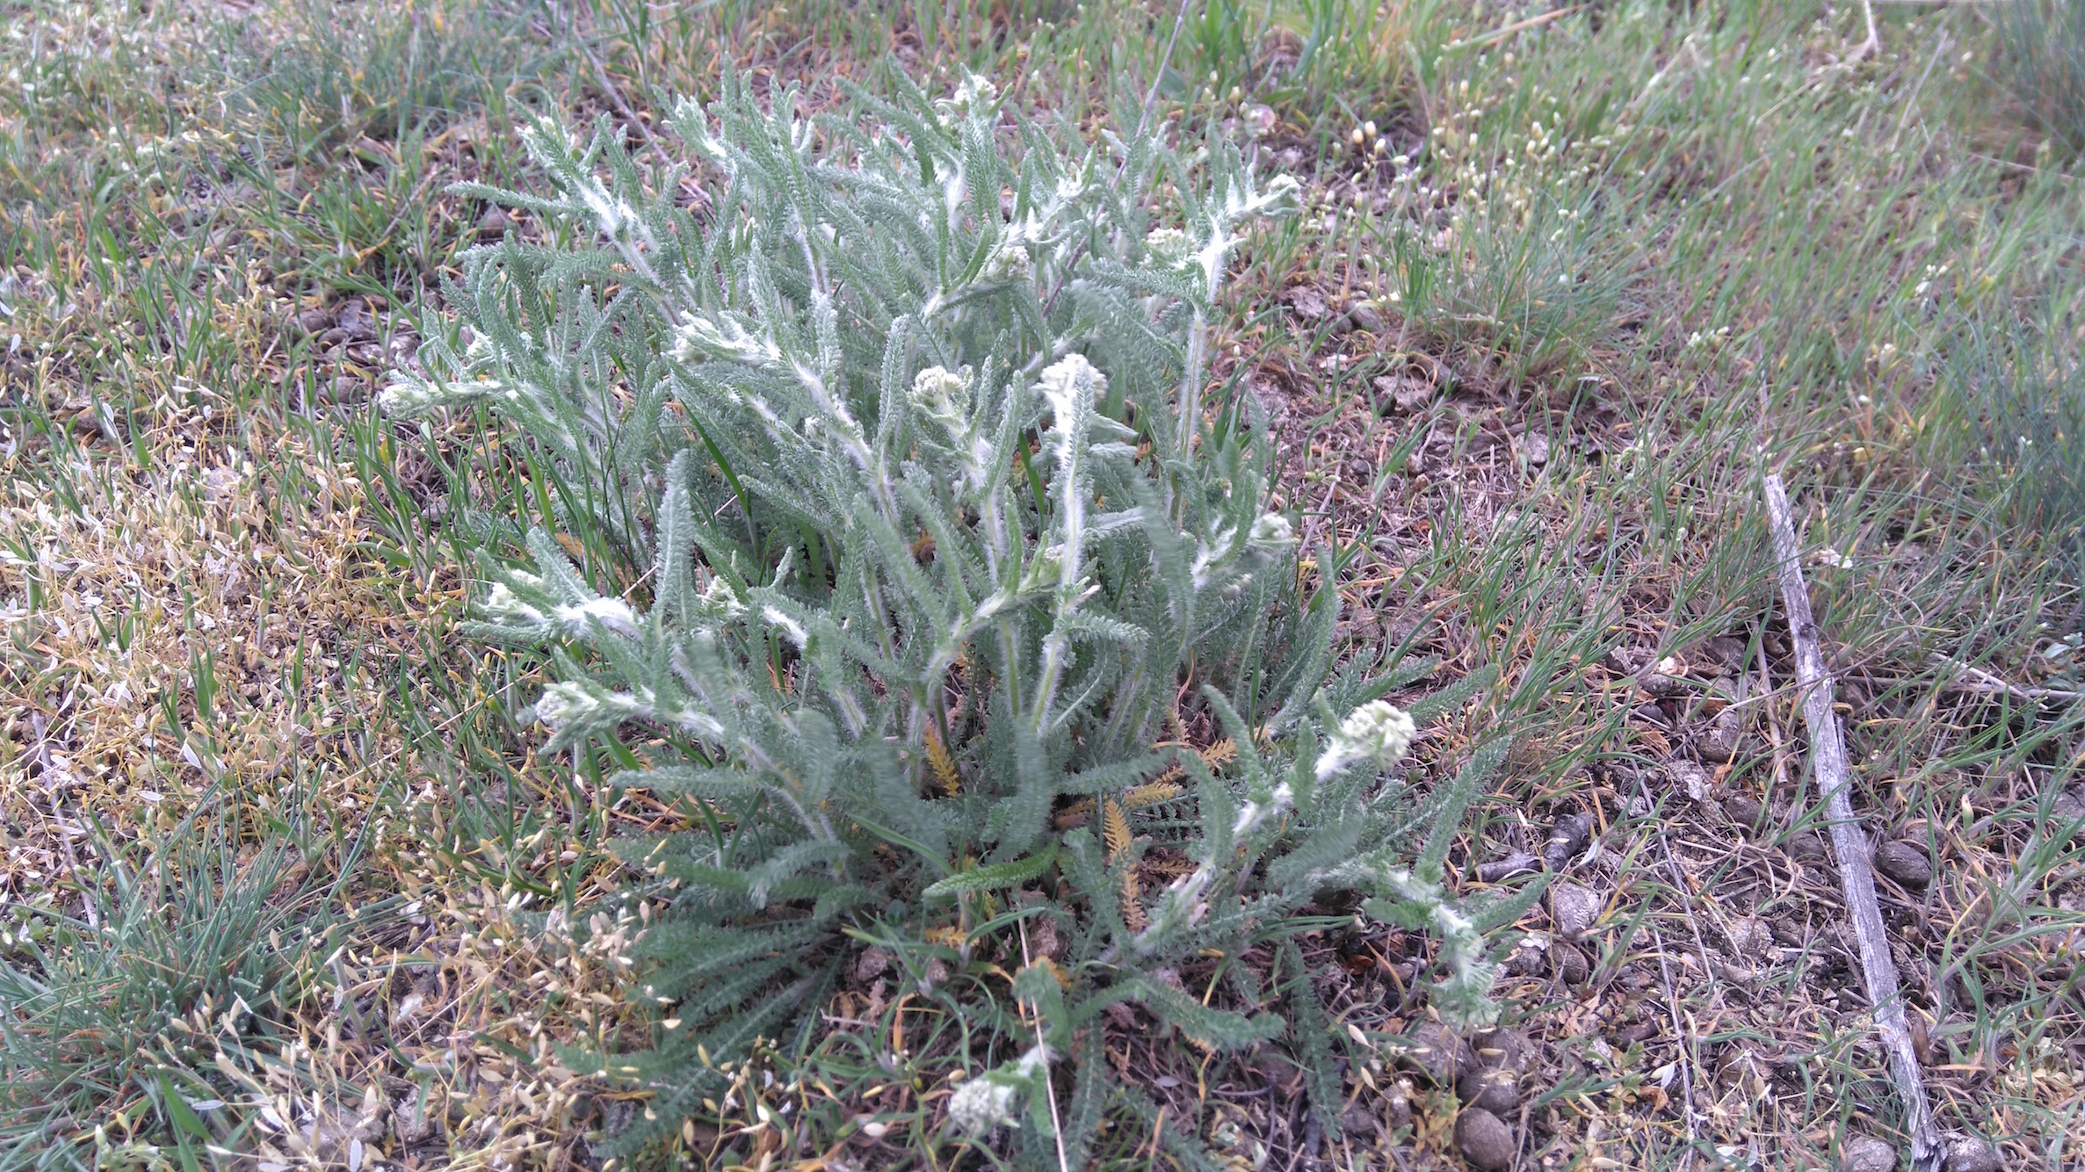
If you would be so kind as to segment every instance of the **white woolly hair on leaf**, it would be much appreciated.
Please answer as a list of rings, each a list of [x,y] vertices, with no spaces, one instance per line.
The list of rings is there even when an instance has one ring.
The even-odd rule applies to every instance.
[[[611,598],[596,598],[577,604],[560,605],[555,611],[557,618],[572,635],[584,635],[596,623],[615,634],[634,639],[639,635],[638,618],[633,609],[623,600]]]

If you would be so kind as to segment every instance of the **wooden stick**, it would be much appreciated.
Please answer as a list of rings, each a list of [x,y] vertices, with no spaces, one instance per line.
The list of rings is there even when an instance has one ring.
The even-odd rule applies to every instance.
[[[1924,1090],[1919,1064],[1906,1023],[1898,976],[1876,893],[1869,844],[1851,809],[1849,768],[1842,732],[1833,708],[1834,685],[1824,659],[1801,568],[1800,551],[1785,490],[1778,473],[1764,475],[1764,494],[1776,553],[1783,604],[1796,651],[1797,685],[1802,699],[1816,783],[1826,805],[1843,894],[1857,936],[1865,986],[1904,1107],[1911,1139],[1913,1172],[1939,1172],[1945,1150]]]

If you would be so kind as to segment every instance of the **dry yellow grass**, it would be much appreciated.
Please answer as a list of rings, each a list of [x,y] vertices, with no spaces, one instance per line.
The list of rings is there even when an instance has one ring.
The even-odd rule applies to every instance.
[[[11,751],[0,806],[21,824],[55,830],[64,807],[124,822],[142,803],[162,823],[176,819],[220,785],[265,796],[298,763],[339,788],[323,796],[351,810],[374,802],[376,782],[354,763],[372,747],[381,756],[397,746],[348,747],[341,743],[353,715],[379,706],[370,670],[343,671],[351,647],[380,648],[409,623],[441,620],[425,593],[393,578],[356,546],[369,536],[358,516],[360,487],[293,434],[263,437],[281,461],[297,463],[317,488],[284,528],[269,516],[270,475],[242,448],[197,439],[200,411],[169,405],[164,420],[164,463],[154,474],[102,475],[76,511],[53,508],[39,483],[15,480],[0,514],[0,539],[34,557],[0,551],[0,591],[18,605],[34,590],[41,602],[10,622],[17,636],[0,687]],[[61,878],[67,869],[56,833],[32,834],[10,846],[6,866],[13,881]],[[199,707],[198,683],[216,690],[208,713]],[[304,687],[290,687],[301,660]]]
[[[204,803],[246,814],[245,826],[317,811],[365,838],[365,863],[351,875],[299,876],[339,881],[342,910],[377,909],[328,956],[309,957],[310,1001],[293,1023],[301,1037],[267,1062],[221,1061],[263,1123],[243,1150],[265,1161],[321,1165],[344,1160],[352,1141],[373,1157],[419,1152],[456,1168],[565,1167],[576,1139],[567,1122],[585,1080],[557,1062],[551,1047],[619,1021],[620,953],[634,927],[601,921],[583,946],[555,911],[546,925],[511,887],[485,880],[488,866],[541,874],[572,846],[548,831],[514,844],[535,857],[507,858],[497,843],[455,839],[453,793],[435,782],[390,717],[394,678],[456,665],[408,663],[422,632],[445,630],[458,612],[461,584],[415,581],[376,556],[359,483],[341,458],[314,450],[306,434],[250,415],[235,438],[218,433],[207,393],[185,393],[192,407],[163,398],[146,440],[154,471],[142,472],[106,451],[86,450],[69,470],[82,490],[77,508],[56,506],[36,479],[10,477],[0,515],[0,593],[10,641],[0,671],[5,744],[0,746],[0,815],[9,827],[0,891],[18,903],[55,892],[60,912],[79,913],[82,892],[108,880],[89,823],[121,842],[166,834]],[[291,508],[274,505],[289,466],[306,489]]]
[[[567,932],[527,922],[513,891],[466,879],[437,856],[449,793],[435,786],[389,716],[394,678],[456,665],[410,663],[422,633],[445,631],[458,611],[461,583],[417,581],[377,556],[360,485],[346,457],[315,449],[308,431],[250,412],[232,429],[214,392],[175,383],[131,423],[145,427],[121,452],[93,443],[37,476],[21,474],[26,452],[0,470],[0,606],[8,641],[0,661],[0,816],[8,827],[0,891],[15,903],[54,897],[58,912],[77,915],[108,876],[94,826],[115,843],[156,840],[202,806],[234,810],[249,827],[318,810],[364,839],[366,863],[354,874],[298,877],[339,881],[343,909],[388,906],[329,956],[309,957],[310,1002],[295,1023],[303,1037],[265,1064],[224,1061],[263,1122],[247,1150],[258,1158],[321,1164],[344,1159],[351,1140],[372,1156],[438,1151],[451,1167],[553,1166],[578,1078],[550,1057],[550,1029],[569,1039],[614,1002],[613,929],[582,949]],[[232,325],[256,341],[276,330],[263,320]],[[73,488],[74,504],[53,497],[52,474]]]

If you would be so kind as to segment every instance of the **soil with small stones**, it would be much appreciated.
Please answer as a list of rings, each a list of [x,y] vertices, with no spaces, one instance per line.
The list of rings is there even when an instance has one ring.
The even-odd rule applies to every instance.
[[[1401,993],[1371,1009],[1366,965],[1349,991],[1328,1000],[1343,1020],[1410,1039],[1385,1050],[1413,1088],[1388,1115],[1411,1111],[1421,1135],[1453,1135],[1452,1152],[1476,1168],[1577,1159],[1591,1134],[1646,1136],[1686,1125],[1721,1143],[1815,1126],[1815,1121],[1771,1104],[1798,1101],[1813,1077],[1807,1056],[1827,1034],[1866,1039],[1866,997],[1829,847],[1803,788],[1803,724],[1791,695],[1793,649],[1777,619],[1678,646],[1663,643],[1652,624],[1624,618],[1616,654],[1581,669],[1580,687],[1619,706],[1622,735],[1611,750],[1557,778],[1501,787],[1487,831],[1456,857],[1471,884],[1514,884],[1537,872],[1552,876],[1546,897],[1518,924],[1498,990],[1525,1041],[1525,1067],[1488,1078],[1481,1045],[1428,1024],[1409,963],[1384,957]],[[1561,419],[1543,386],[1510,384],[1478,356],[1389,354],[1397,319],[1330,288],[1291,288],[1281,296],[1289,313],[1316,324],[1317,351],[1263,346],[1243,373],[1274,426],[1282,502],[1305,513],[1310,542],[1370,540],[1344,589],[1349,637],[1439,655],[1448,666],[1430,685],[1452,680],[1472,641],[1421,587],[1405,588],[1398,569],[1423,561],[1437,519],[1452,514],[1476,542],[1515,516],[1538,479],[1591,463],[1630,440],[1599,400]],[[1971,860],[2003,874],[2011,834],[1929,848],[1924,824],[1895,822],[1871,790],[1856,797],[1884,884],[1884,912],[1925,1051],[1937,1102],[1966,1104],[1979,1099],[1973,1059],[1939,1040],[1964,1035],[1961,1012],[1926,1030],[1946,999],[1931,984],[1932,905],[1973,907],[1973,895],[1946,872]],[[1569,1080],[1612,1080],[1630,1072],[1659,1074],[1639,1089],[1525,1110],[1543,1091]],[[1856,709],[1887,686],[1858,668],[1841,675],[1841,697]],[[1964,1140],[1951,1150],[1949,1168],[1998,1168],[1996,1148]],[[1839,1069],[1886,1078],[1881,1055],[1862,1040]],[[1885,1141],[1854,1147],[1877,1172],[1895,1161]],[[1641,584],[1640,614],[1656,613],[1664,598]],[[1702,1046],[1685,1040],[1692,1028],[1729,1039]],[[1392,467],[1384,455],[1409,443],[1412,459]],[[1436,1113],[1452,1103],[1464,1107],[1451,1124]],[[1544,435],[1539,461],[1526,437]]]

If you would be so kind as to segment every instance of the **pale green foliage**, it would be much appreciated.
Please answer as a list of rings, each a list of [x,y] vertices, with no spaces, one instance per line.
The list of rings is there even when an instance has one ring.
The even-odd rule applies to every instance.
[[[430,344],[425,375],[400,375],[386,402],[401,413],[483,398],[520,428],[562,479],[554,525],[594,532],[648,570],[631,598],[603,597],[543,531],[531,536],[534,573],[490,561],[481,635],[558,645],[557,676],[535,707],[559,747],[585,747],[635,722],[670,736],[673,747],[616,782],[702,801],[712,828],[632,849],[671,908],[644,935],[648,999],[675,1007],[654,1051],[615,1062],[658,1088],[656,1129],[670,1129],[719,1083],[708,1061],[740,1053],[755,1036],[807,1030],[847,956],[842,928],[932,922],[1008,909],[1003,892],[1041,884],[1025,913],[1057,923],[1067,988],[1044,966],[1020,967],[1013,993],[1041,1016],[1041,1042],[1001,1008],[978,1008],[984,1056],[1010,1061],[960,1102],[973,1128],[1002,1123],[1106,1004],[1132,998],[1194,1037],[1225,1047],[1284,1036],[1282,1018],[1217,1009],[1179,991],[1173,965],[1273,938],[1327,884],[1378,895],[1403,917],[1453,924],[1436,857],[1409,873],[1408,835],[1426,816],[1382,778],[1413,737],[1411,718],[1373,699],[1425,669],[1367,682],[1359,666],[1328,683],[1337,592],[1303,592],[1291,522],[1266,510],[1264,436],[1249,403],[1203,408],[1205,337],[1231,254],[1254,219],[1290,210],[1293,182],[1258,183],[1226,142],[1182,159],[1157,136],[1072,148],[999,110],[991,85],[975,77],[938,103],[914,90],[819,123],[797,119],[789,92],[764,109],[735,86],[709,111],[684,102],[670,128],[702,161],[694,173],[641,175],[605,127],[581,150],[555,124],[536,124],[526,143],[558,194],[483,193],[537,211],[568,247],[483,249],[450,300],[478,337],[460,352]],[[1053,815],[1167,775],[1178,794],[1132,810],[1133,841],[1108,844]],[[1137,892],[1126,880],[1157,842],[1179,846],[1197,865],[1165,891]],[[1223,770],[1178,744],[1168,724],[1201,713],[1237,746]],[[1085,1092],[1064,1126],[1074,1151],[1091,1141],[1107,1096]],[[1471,772],[1438,807],[1459,815],[1483,777]],[[1481,1003],[1481,939],[1457,970]],[[708,204],[684,209],[672,197],[700,187]]]

